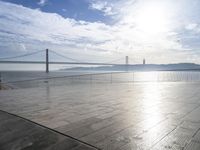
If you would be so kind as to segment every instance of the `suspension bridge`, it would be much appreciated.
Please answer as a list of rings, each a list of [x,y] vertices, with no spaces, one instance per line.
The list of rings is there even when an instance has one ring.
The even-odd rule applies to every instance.
[[[64,55],[56,52],[52,50],[46,49],[45,52],[45,60],[43,61],[35,61],[15,60],[11,60],[13,59],[20,58],[37,54],[45,51],[43,50],[41,50],[25,54],[21,55],[20,55],[9,57],[0,58],[0,64],[45,64],[46,66],[46,71],[48,74],[49,70],[49,65],[52,64],[62,64],[79,65],[110,65],[108,66],[117,65],[130,65],[129,62],[129,57],[127,56],[125,56],[125,63],[112,63],[115,61],[121,60],[121,57],[120,59],[116,59],[112,61],[108,62],[90,62],[80,61],[78,60]],[[49,61],[49,54],[52,53],[60,57],[62,57],[68,60],[69,61]]]

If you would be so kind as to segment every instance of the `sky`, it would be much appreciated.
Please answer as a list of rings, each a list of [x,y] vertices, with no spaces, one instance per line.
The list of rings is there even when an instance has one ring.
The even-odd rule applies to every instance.
[[[95,62],[110,62],[114,60],[119,60],[124,64],[126,55],[129,56],[129,63],[142,63],[142,59],[145,58],[147,63],[163,64],[187,62],[200,64],[200,19],[200,1],[198,0],[118,0],[0,0],[0,58],[24,54],[36,51],[43,50],[47,48],[56,52],[80,61]],[[45,58],[38,55],[26,59],[36,60]],[[52,55],[50,60],[62,59]]]

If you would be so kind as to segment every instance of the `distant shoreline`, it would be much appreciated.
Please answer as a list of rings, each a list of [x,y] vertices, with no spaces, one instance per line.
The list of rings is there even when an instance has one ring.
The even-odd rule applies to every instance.
[[[71,68],[61,69],[63,71],[200,71],[200,65],[191,63],[181,63],[177,64],[137,64],[131,65],[133,64],[121,65],[104,66],[90,67],[75,67]]]

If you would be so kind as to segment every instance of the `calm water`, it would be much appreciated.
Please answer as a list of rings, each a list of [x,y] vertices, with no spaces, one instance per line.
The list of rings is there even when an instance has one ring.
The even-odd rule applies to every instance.
[[[117,83],[122,82],[126,83],[131,82],[199,82],[200,80],[200,72],[194,71],[187,72],[185,71],[159,71],[155,72],[111,72],[113,73],[107,72],[55,72],[51,72],[47,74],[43,72],[1,72],[1,78],[2,82],[9,84],[15,87],[39,87],[48,85],[49,86],[67,85],[76,84],[81,84],[102,83]]]

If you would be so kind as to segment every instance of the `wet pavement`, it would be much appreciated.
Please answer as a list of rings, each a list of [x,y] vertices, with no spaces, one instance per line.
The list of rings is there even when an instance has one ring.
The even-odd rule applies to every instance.
[[[119,149],[117,150],[141,149],[166,150],[175,149],[180,150],[184,149],[191,150],[200,150],[200,82],[151,82],[129,83],[94,83],[90,82],[88,83],[71,84],[59,86],[48,86],[44,87],[19,89],[12,90],[0,91],[0,109],[8,112],[13,113],[58,131],[100,148],[110,150]]]
[[[53,131],[51,130],[34,123],[27,120],[11,114],[9,114],[6,112],[0,111],[0,149],[3,150],[48,150],[65,150],[69,149],[74,150],[97,150],[97,149],[82,142],[72,138]]]

